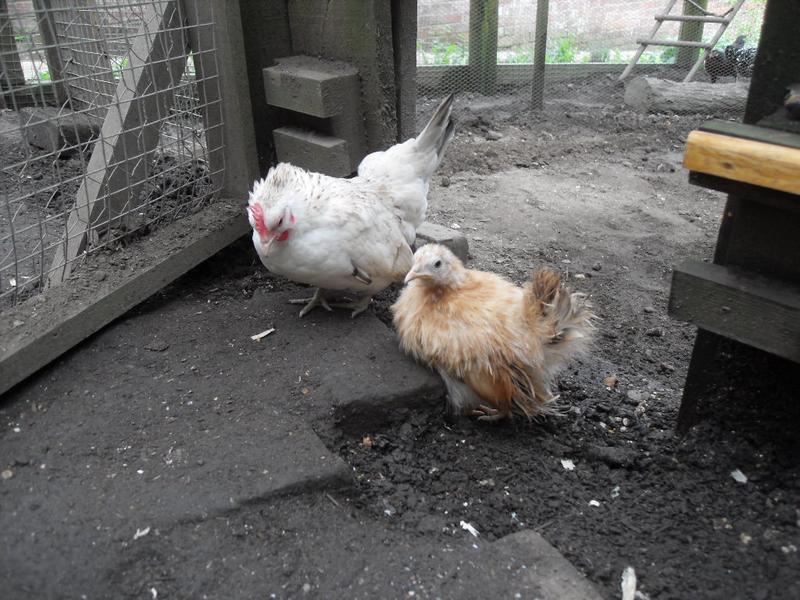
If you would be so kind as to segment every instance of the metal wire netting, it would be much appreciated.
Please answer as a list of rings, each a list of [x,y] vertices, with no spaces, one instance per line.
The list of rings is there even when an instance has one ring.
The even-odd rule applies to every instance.
[[[432,96],[456,91],[492,94],[512,92],[548,102],[609,103],[619,99],[621,93],[620,76],[640,47],[638,40],[651,37],[656,22],[655,17],[662,14],[719,17],[736,8],[736,0],[551,0],[547,3],[531,0],[418,0],[417,78],[421,93]],[[649,45],[641,55],[630,75],[650,75],[680,81],[684,79],[699,56],[700,67],[693,81],[709,81],[709,75],[703,67],[704,48]],[[744,47],[757,47],[766,0],[745,0],[714,45],[721,53],[742,35]],[[664,21],[654,37],[660,40],[684,40],[693,45],[713,43],[720,23]],[[538,76],[535,68],[536,56],[537,22],[544,49],[544,67]],[[728,68],[717,80],[722,83],[735,81],[737,73]],[[537,15],[537,7],[547,6],[547,15]]]
[[[221,120],[212,17],[193,13],[195,3],[164,0],[0,0],[0,253],[0,308],[16,303],[69,277],[93,252],[111,251],[211,202],[220,186],[224,167],[208,159],[211,153],[221,154]]]

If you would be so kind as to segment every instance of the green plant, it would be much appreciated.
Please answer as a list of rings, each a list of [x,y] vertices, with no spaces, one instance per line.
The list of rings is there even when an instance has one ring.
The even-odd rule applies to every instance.
[[[609,48],[601,48],[590,51],[590,62],[599,63],[604,63],[609,62],[610,52]]]
[[[115,79],[119,79],[123,70],[129,67],[129,58],[126,56],[121,58],[117,57],[111,57],[112,73]]]
[[[51,76],[49,72],[49,71],[44,70],[46,71],[42,71],[38,72],[38,77],[40,81],[51,81]]]
[[[677,55],[677,47],[669,47],[661,52],[660,59],[661,63],[668,64],[674,63]]]
[[[570,63],[574,62],[575,56],[575,44],[576,40],[574,35],[570,34],[558,36],[554,41],[555,49],[547,52],[547,62],[552,63]]]

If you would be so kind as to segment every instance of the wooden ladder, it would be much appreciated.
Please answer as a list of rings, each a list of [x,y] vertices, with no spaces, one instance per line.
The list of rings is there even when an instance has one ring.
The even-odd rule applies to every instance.
[[[662,14],[657,14],[654,18],[656,22],[648,38],[636,40],[640,46],[628,65],[618,79],[623,81],[630,73],[649,45],[679,47],[700,48],[706,51],[699,54],[691,69],[683,81],[688,82],[692,80],[702,63],[706,53],[714,48],[736,15],[743,4],[745,0],[737,0],[733,6],[721,16],[710,13],[692,0],[686,0],[704,14],[697,15],[687,15],[669,14],[678,0],[669,0]],[[655,37],[662,24],[666,21],[712,23],[720,25],[710,42],[678,40],[656,39]]]

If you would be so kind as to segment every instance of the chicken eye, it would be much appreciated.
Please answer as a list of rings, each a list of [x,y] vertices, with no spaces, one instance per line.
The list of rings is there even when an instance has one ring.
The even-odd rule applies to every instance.
[[[437,268],[441,267],[442,263],[442,261],[441,260],[437,260],[434,264],[434,267]]]
[[[278,222],[278,226],[280,227],[282,225],[283,221],[283,217],[281,217]]]

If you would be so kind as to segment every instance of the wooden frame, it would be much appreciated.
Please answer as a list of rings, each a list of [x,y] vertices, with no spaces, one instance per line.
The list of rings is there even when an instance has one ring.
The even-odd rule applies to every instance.
[[[238,2],[229,0],[222,9],[214,0],[198,0],[192,3],[209,27],[206,45],[213,39],[219,67],[214,77],[218,79],[217,93],[206,88],[206,100],[213,95],[220,110],[218,116],[210,116],[213,125],[219,129],[219,151],[212,160],[224,167],[223,178],[215,182],[222,191],[221,197],[201,212],[173,223],[155,234],[175,241],[176,249],[156,264],[149,265],[134,273],[116,288],[99,290],[96,296],[82,303],[72,300],[68,292],[55,289],[41,297],[37,310],[58,313],[61,318],[44,325],[31,324],[18,333],[14,330],[4,331],[0,345],[0,394],[5,392],[193,267],[247,233],[249,225],[241,210],[250,184],[258,174],[248,79],[242,76],[245,66],[239,57],[244,54]],[[140,64],[125,82],[141,82],[147,70]],[[210,59],[205,63],[206,73],[212,69]],[[124,136],[117,135],[117,145],[121,146]],[[106,118],[118,123],[120,116]],[[164,36],[155,35],[154,39],[164,40]],[[176,230],[181,230],[182,236],[175,236]]]

